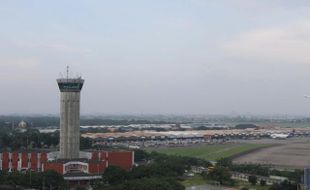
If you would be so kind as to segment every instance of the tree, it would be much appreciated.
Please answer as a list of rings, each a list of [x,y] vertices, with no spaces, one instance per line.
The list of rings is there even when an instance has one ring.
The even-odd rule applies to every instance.
[[[11,185],[20,185],[22,182],[23,178],[22,174],[18,173],[20,172],[15,171],[11,173],[8,173],[6,184]]]
[[[125,190],[123,189],[130,190],[183,190],[186,188],[185,187],[175,180],[171,180],[164,178],[146,178],[142,179],[136,180],[131,180],[126,182],[122,184],[117,185],[112,187],[105,188],[101,188],[101,189],[108,190]]]
[[[277,183],[273,183],[269,189],[270,190],[281,190],[281,185]]]
[[[92,140],[89,138],[80,137],[80,148],[81,150],[88,149],[92,148]]]
[[[140,149],[136,150],[135,151],[134,157],[135,155],[135,161],[137,162],[147,160],[149,159],[149,155],[146,151],[142,150],[138,150]]]
[[[249,178],[248,179],[249,183],[251,183],[254,187],[257,183],[257,177],[252,175],[247,177]]]
[[[305,175],[303,174],[303,170],[286,171],[282,171],[273,169],[273,170],[270,171],[270,175],[280,176],[285,177],[292,181],[301,182],[301,176]]]
[[[233,164],[231,168],[231,170],[242,173],[252,174],[254,175],[269,176],[270,171],[269,167],[260,165],[258,164]]]
[[[84,187],[78,186],[74,189],[77,190],[86,190],[86,188]]]
[[[45,182],[46,186],[50,187],[50,188],[58,190],[59,189],[65,189],[66,185],[65,181],[62,175],[56,172],[57,171],[49,170],[48,170],[43,173],[43,179]]]
[[[5,147],[10,147],[11,143],[12,145],[13,138],[11,137],[7,134],[5,134],[4,136],[3,134],[1,141],[2,141],[2,145]]]
[[[141,165],[141,166],[134,167],[130,173],[130,178],[133,179],[138,179],[147,177],[151,177],[153,175],[153,171],[152,171],[150,166]]]
[[[260,185],[263,186],[267,185],[266,184],[266,181],[261,179],[260,181]]]
[[[219,160],[218,159],[217,165],[220,166],[231,168],[232,168],[233,164],[232,163],[232,159],[230,158],[223,158]]]
[[[225,182],[230,182],[231,180],[231,174],[229,169],[221,166],[216,166],[210,173],[209,175],[212,180],[215,180],[220,182],[220,184],[223,184]]]
[[[127,171],[117,166],[109,166],[105,171],[102,177],[103,182],[111,185],[115,185],[121,183],[123,183],[128,177]]]

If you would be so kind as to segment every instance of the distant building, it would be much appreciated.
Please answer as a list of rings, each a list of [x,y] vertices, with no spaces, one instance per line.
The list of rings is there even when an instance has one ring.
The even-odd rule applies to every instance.
[[[25,129],[27,128],[27,123],[26,122],[22,120],[20,123],[19,121],[18,128]]]

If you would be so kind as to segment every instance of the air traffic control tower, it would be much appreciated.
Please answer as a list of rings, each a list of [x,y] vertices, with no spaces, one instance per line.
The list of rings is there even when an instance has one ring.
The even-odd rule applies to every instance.
[[[84,80],[80,77],[74,78],[70,78],[67,71],[67,78],[62,78],[56,79],[61,93],[60,94],[60,147],[59,158],[68,159],[72,159],[79,158],[80,136],[80,92],[83,86]]]

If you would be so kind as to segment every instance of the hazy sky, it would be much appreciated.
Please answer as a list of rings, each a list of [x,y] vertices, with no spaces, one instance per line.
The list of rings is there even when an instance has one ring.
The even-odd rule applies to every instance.
[[[73,73],[81,73],[86,82],[82,92],[82,114],[150,114],[154,113],[169,114],[291,114],[297,115],[302,114],[310,115],[310,100],[304,99],[303,95],[310,94],[310,1],[306,0],[142,0],[91,0],[59,0],[47,1],[29,0],[25,1],[11,0],[1,0],[0,5],[0,83],[1,87],[0,102],[0,114],[59,113],[59,91],[55,80],[68,64]]]

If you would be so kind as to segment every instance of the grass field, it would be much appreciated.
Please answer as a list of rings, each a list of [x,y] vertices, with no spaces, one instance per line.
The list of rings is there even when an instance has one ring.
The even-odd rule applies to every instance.
[[[248,151],[264,147],[268,147],[272,145],[260,144],[220,144],[216,145],[201,145],[189,147],[165,147],[153,149],[153,148],[147,150],[150,151],[155,151],[166,154],[172,155],[176,155],[193,157],[202,158],[211,161],[215,161],[221,158],[225,158],[234,156]]]
[[[258,190],[267,190],[271,187],[267,185],[265,186],[261,186],[259,183],[259,182],[254,186],[253,187],[250,183],[242,181],[237,181],[237,184],[234,186],[237,187],[240,189],[244,187],[249,189]]]
[[[207,183],[208,182],[199,175],[195,175],[194,177],[187,179],[181,182],[181,184],[187,187],[197,185],[203,185]]]
[[[186,187],[196,186],[208,184],[213,185],[215,184],[214,181],[212,181],[204,179],[199,175],[194,175],[196,176],[186,179],[180,183]],[[259,185],[259,181],[257,185],[253,186],[249,183],[244,181],[241,181],[237,180],[235,185],[234,186],[235,188],[242,189],[240,188],[245,187],[249,189],[262,190],[268,190],[270,186],[263,186]]]

